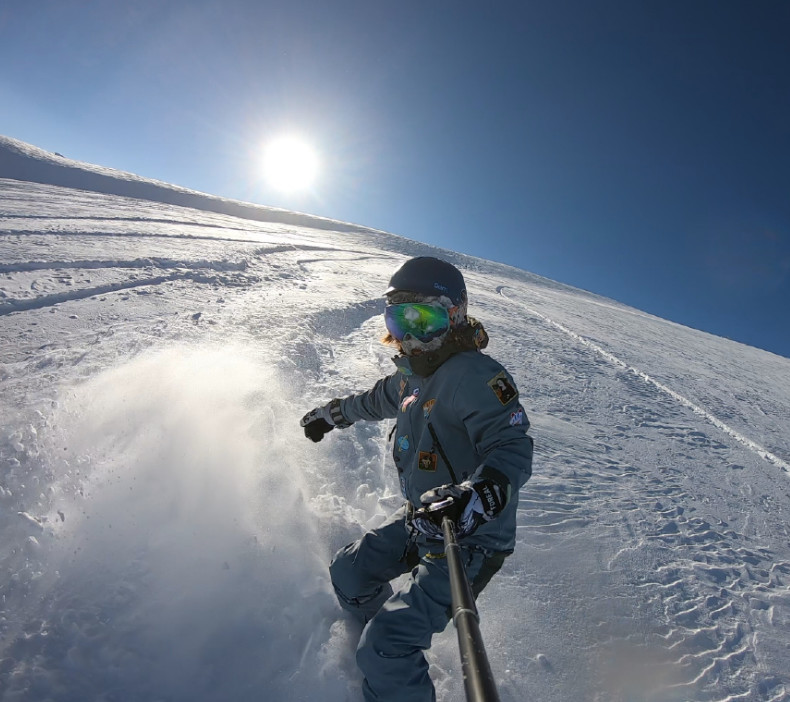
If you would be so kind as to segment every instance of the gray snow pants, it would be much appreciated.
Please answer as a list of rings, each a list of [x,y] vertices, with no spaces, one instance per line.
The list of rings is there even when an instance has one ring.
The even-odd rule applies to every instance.
[[[442,553],[431,553],[426,545],[415,544],[410,548],[410,533],[403,508],[381,526],[338,551],[330,566],[330,575],[341,606],[355,615],[365,624],[357,650],[357,663],[364,676],[363,691],[366,702],[435,702],[435,691],[428,673],[429,666],[422,652],[430,647],[432,635],[445,629],[451,615],[451,595],[446,559]],[[506,553],[465,549],[462,545],[465,569],[476,597],[503,563]],[[394,592],[389,581],[411,570],[411,576],[399,590]]]

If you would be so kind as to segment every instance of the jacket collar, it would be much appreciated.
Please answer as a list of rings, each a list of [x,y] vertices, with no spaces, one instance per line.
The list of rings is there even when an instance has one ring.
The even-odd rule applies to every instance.
[[[400,372],[407,376],[414,375],[425,377],[432,375],[442,364],[455,354],[465,351],[478,351],[488,345],[488,336],[480,322],[470,317],[467,324],[454,330],[445,344],[435,351],[409,356],[401,354],[392,359]]]

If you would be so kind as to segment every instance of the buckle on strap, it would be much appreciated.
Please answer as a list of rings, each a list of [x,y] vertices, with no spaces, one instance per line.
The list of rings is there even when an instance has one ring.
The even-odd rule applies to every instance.
[[[340,400],[336,398],[329,403],[329,410],[330,416],[335,427],[342,429],[351,426],[351,423],[344,416],[340,408]]]

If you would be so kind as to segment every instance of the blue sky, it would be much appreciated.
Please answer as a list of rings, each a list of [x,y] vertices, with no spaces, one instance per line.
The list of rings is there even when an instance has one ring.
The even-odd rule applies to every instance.
[[[0,19],[0,133],[68,156],[220,195],[347,220],[482,257],[500,261],[631,304],[648,312],[790,357],[790,3],[779,1],[504,1],[430,0],[390,2],[362,0],[217,1],[1,0]],[[287,132],[301,133],[320,154],[322,173],[308,192],[286,195],[272,190],[262,177],[261,147],[271,136]]]

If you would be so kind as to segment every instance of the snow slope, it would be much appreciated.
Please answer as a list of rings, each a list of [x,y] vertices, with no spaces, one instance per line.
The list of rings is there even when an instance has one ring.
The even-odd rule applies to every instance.
[[[303,437],[297,419],[316,403],[369,386],[391,368],[387,349],[376,341],[383,331],[381,293],[392,270],[407,256],[432,252],[458,264],[469,281],[472,314],[485,323],[492,340],[489,351],[513,371],[532,421],[537,450],[534,477],[521,492],[518,549],[479,600],[482,629],[503,700],[790,700],[790,360],[693,330],[510,267],[436,249],[383,232],[214,198],[53,156],[6,138],[0,143],[0,700],[90,700],[359,700],[359,678],[352,659],[356,633],[334,602],[325,567],[333,551],[385,517],[400,502],[384,424],[359,424],[314,446]],[[440,701],[464,699],[453,626],[435,640],[429,655]]]

